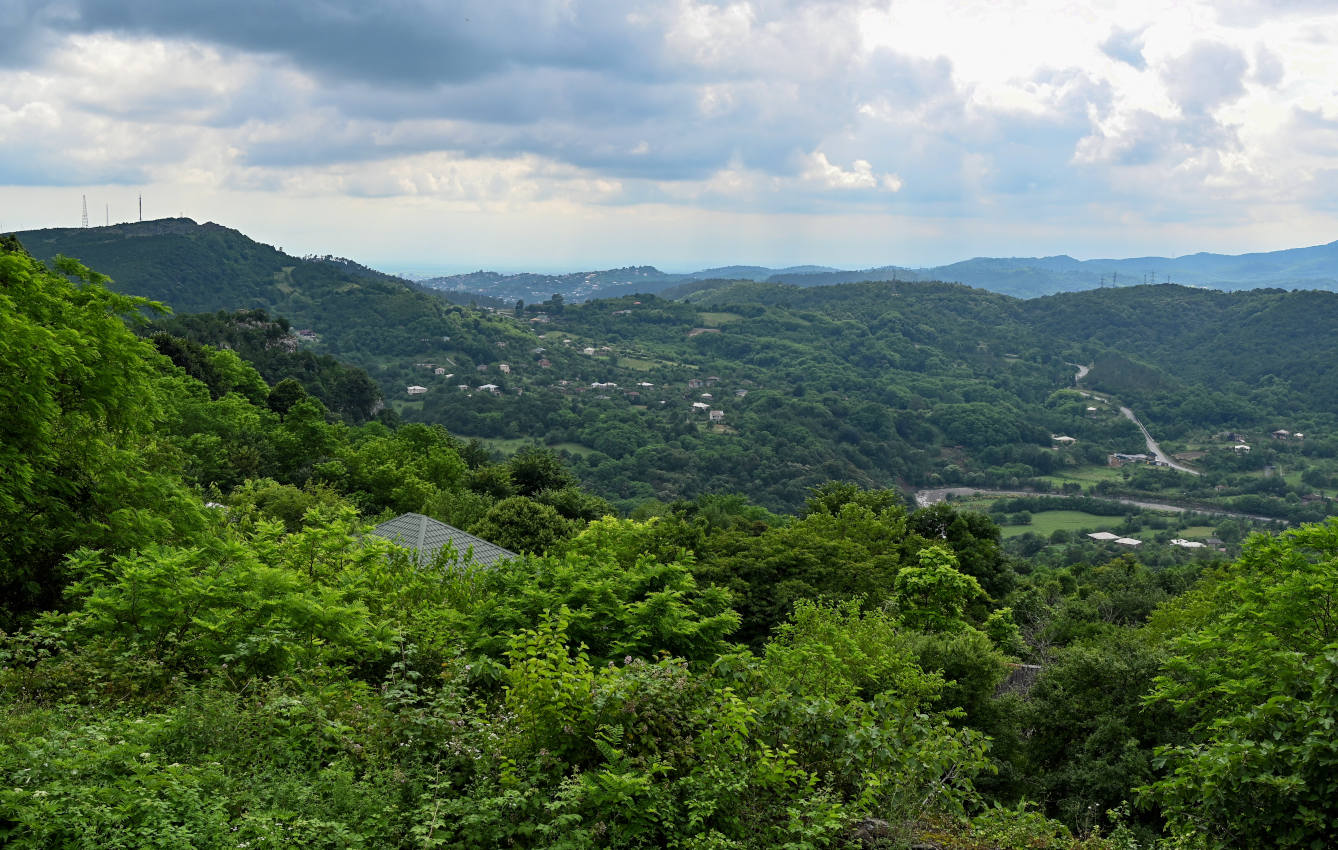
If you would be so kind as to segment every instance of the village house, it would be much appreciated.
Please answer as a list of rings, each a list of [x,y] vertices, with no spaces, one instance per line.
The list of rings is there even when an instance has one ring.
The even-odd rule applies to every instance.
[[[423,394],[427,392],[427,388],[419,385],[411,385],[407,387],[407,394],[413,396]]]
[[[690,379],[688,382],[688,389],[698,389],[703,386],[703,382],[699,379]]]
[[[701,402],[695,402],[691,404],[693,411],[709,411],[710,407],[708,404]]]
[[[746,389],[738,389],[734,391],[734,395],[739,398],[743,398],[750,392]]]
[[[475,368],[479,372],[488,372],[488,364],[480,364]]]
[[[709,415],[709,420],[713,423],[718,423],[723,421],[724,415],[724,411],[720,410],[710,410]]]
[[[500,386],[489,383],[480,386],[476,389],[480,391],[486,391],[495,394],[499,394]]]
[[[1075,437],[1064,435],[1052,435],[1051,438],[1053,442],[1066,446],[1070,446],[1076,443],[1077,441]]]
[[[551,361],[545,358],[541,358],[538,362],[539,368],[550,368],[552,365]]]
[[[596,349],[592,347],[587,347],[583,349],[583,354],[588,356],[592,356],[596,354]]]
[[[434,370],[434,374],[440,376],[444,376],[446,373],[445,367],[436,367]]]
[[[507,363],[503,363],[498,365],[499,371],[504,374],[509,374],[511,371],[511,367]]]

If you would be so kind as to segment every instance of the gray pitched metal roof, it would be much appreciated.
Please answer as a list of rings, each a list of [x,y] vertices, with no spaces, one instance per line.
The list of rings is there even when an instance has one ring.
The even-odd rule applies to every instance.
[[[425,565],[432,562],[443,547],[448,543],[454,548],[457,565],[464,564],[490,567],[502,560],[519,558],[517,554],[452,526],[417,513],[407,513],[376,526],[371,533],[414,551],[419,565]]]

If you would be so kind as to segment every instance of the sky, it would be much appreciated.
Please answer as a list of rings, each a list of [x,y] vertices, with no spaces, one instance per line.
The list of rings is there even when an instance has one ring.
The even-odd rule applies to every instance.
[[[294,254],[337,254],[389,271],[429,273],[477,269],[563,271],[650,264],[672,272],[722,265],[929,266],[977,256],[1117,257],[1273,250],[1338,240],[1338,4],[1330,0],[883,0],[756,0],[752,2],[597,0],[0,0],[0,231],[79,225],[85,196],[91,224],[134,220],[141,195],[145,219],[179,215],[224,224]]]

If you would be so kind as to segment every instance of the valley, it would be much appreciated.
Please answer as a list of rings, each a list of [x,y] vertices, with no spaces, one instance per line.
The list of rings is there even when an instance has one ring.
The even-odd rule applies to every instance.
[[[343,259],[291,257],[226,229],[176,220],[73,238],[47,232],[32,241],[54,253],[97,250],[115,282],[65,259],[40,263],[11,237],[0,252],[0,294],[10,301],[0,367],[21,399],[0,456],[0,618],[0,689],[14,707],[0,726],[20,747],[0,748],[1,802],[48,846],[85,828],[128,835],[143,819],[101,799],[206,809],[205,800],[227,800],[237,813],[169,818],[212,836],[322,835],[335,819],[374,846],[408,846],[427,829],[463,847],[509,842],[511,819],[475,811],[519,805],[501,783],[547,802],[589,773],[706,809],[758,788],[769,796],[709,828],[739,837],[789,834],[780,825],[821,786],[832,847],[847,845],[875,812],[906,835],[968,850],[1004,834],[1076,850],[1157,847],[1175,786],[1150,760],[1174,739],[1215,740],[1171,711],[1179,669],[1206,670],[1230,688],[1250,687],[1299,656],[1254,651],[1327,604],[1338,466],[1328,362],[1294,356],[1326,352],[1338,295],[1308,292],[1215,293],[1160,286],[1022,300],[948,283],[896,280],[807,287],[753,280],[693,282],[661,293],[501,306],[463,304]],[[429,564],[368,529],[431,523],[469,544],[462,562],[448,546]],[[168,297],[183,286],[196,312],[169,313],[134,293]],[[518,821],[585,834],[585,816],[558,828],[546,803]],[[631,800],[589,794],[580,806],[622,814]],[[27,782],[81,815],[51,819]],[[275,800],[324,813],[313,832]],[[1219,631],[1241,611],[1265,637]],[[1108,728],[1121,728],[1121,760],[1103,762]],[[697,820],[670,813],[669,833],[695,834]],[[1242,352],[1250,359],[1223,380],[1214,366]],[[1154,810],[1127,810],[1132,793]],[[738,718],[722,740],[720,715]]]

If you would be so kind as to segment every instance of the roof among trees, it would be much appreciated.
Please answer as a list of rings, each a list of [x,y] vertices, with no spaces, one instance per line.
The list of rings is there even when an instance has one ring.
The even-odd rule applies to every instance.
[[[407,513],[374,527],[372,533],[414,551],[420,565],[432,563],[444,547],[449,543],[455,552],[457,565],[463,562],[490,567],[500,561],[519,557],[516,553],[447,524],[417,513]]]

